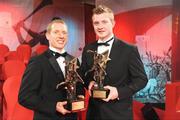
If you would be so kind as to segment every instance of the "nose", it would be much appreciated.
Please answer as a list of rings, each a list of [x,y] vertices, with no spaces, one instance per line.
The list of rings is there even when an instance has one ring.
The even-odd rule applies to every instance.
[[[59,34],[58,32],[58,37],[60,38],[64,38],[65,35],[64,34],[60,32]]]
[[[100,24],[97,26],[98,30],[104,29],[103,28],[103,24]]]

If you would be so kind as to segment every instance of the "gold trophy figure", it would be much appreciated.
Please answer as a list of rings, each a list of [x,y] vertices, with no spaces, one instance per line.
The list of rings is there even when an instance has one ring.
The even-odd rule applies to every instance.
[[[95,82],[95,83],[91,91],[92,97],[95,98],[103,99],[107,98],[108,94],[109,94],[109,90],[104,88],[104,80],[106,75],[106,71],[105,71],[107,63],[110,59],[108,56],[109,51],[108,50],[104,52],[101,54],[99,54],[95,51],[88,50],[90,51],[87,51],[93,53],[93,56],[94,62],[92,67],[86,74],[89,72],[93,72],[94,73],[94,77],[93,78]]]
[[[76,69],[78,68],[77,63],[77,58],[75,58],[72,60],[67,62],[67,61],[65,62],[66,66],[65,67],[66,69],[65,82],[63,82],[59,83],[56,87],[56,89],[61,88],[65,88],[67,91],[67,104],[66,109],[71,110],[69,111],[73,111],[75,112],[85,108],[84,99],[82,98],[78,98],[76,92],[76,86],[77,82],[80,82],[84,84],[83,80],[81,78],[77,72]]]

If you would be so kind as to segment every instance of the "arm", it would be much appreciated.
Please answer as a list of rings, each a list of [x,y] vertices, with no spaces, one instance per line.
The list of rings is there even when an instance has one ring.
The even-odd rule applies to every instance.
[[[91,82],[90,78],[93,78],[92,74],[88,73],[87,75],[87,71],[91,68],[88,68],[87,59],[88,59],[87,56],[87,48],[85,47],[82,54],[82,60],[79,71],[81,72],[79,72],[81,77],[84,81],[84,84],[87,89],[88,89],[89,83]]]
[[[33,38],[27,42],[26,43],[30,45],[32,47],[33,47],[39,43],[39,38]]]
[[[26,43],[28,44],[32,47],[36,45],[40,42],[41,39],[44,39],[44,37],[41,37],[43,36],[39,33],[35,32],[30,29],[28,29],[23,23],[23,26],[22,26],[24,29],[32,38],[31,40]]]
[[[38,33],[34,31],[33,32],[30,28],[29,30],[24,24],[22,26],[27,33],[32,37],[35,38],[41,36],[40,33]]]
[[[24,21],[21,21],[15,26],[13,26],[13,28],[15,31],[18,38],[19,43],[22,44],[28,44],[32,47],[39,43],[40,39],[42,38],[43,39],[41,35],[32,31],[27,29],[27,26],[26,28],[23,22]],[[32,38],[30,41],[26,41],[23,37],[20,30],[21,27],[25,29],[28,33],[29,34],[33,37]]]
[[[80,74],[81,74],[80,71],[79,67],[76,72],[77,76],[76,75],[77,79],[80,79],[78,80],[77,81],[76,87],[77,89],[76,88],[77,95],[83,95],[84,97],[85,93],[84,86],[83,82],[85,82],[80,80],[83,80]],[[77,66],[80,66],[80,63],[78,59],[77,60]]]
[[[135,46],[132,50],[128,59],[129,60],[128,65],[129,76],[130,82],[124,86],[107,86],[103,87],[110,90],[110,92],[107,99],[102,99],[107,102],[110,100],[121,99],[127,98],[131,96],[135,93],[139,91],[140,89],[144,88],[147,83],[148,80],[147,79],[146,73],[145,73],[143,64],[140,58],[140,56],[136,47]]]
[[[22,36],[20,29],[20,25],[18,23],[15,27],[14,25],[13,28],[16,33],[18,40],[20,44],[26,44],[26,42],[24,38]]]
[[[49,100],[45,99],[52,95],[48,94],[45,94],[41,93],[42,81],[43,77],[42,76],[42,68],[39,63],[40,61],[35,60],[31,59],[27,67],[23,76],[22,81],[19,92],[18,99],[19,103],[25,107],[33,110],[36,111],[44,113],[48,115],[54,114],[56,111],[57,101]]]
[[[129,60],[128,65],[129,77],[130,81],[129,84],[125,85],[124,87],[120,87],[116,86],[118,92],[118,96],[120,100],[121,99],[132,96],[132,95],[140,90],[145,87],[148,81],[144,68],[143,64],[140,57],[139,53],[137,49],[137,47],[133,47],[133,49],[132,49],[128,59]]]

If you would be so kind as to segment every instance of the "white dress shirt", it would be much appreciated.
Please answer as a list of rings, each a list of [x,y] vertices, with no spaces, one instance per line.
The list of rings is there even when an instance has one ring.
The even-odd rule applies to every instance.
[[[109,46],[105,46],[105,45],[98,46],[97,51],[98,54],[100,54],[108,50],[109,50],[108,57],[111,51],[112,45],[114,40],[114,36],[112,36],[107,39],[108,40],[103,41],[100,39],[99,38],[98,43],[104,43],[109,40],[113,37],[113,39],[112,40],[108,42]]]

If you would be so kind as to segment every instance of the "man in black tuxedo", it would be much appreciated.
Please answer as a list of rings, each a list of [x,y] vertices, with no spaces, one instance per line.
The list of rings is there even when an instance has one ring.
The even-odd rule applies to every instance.
[[[54,20],[48,25],[47,29],[46,36],[49,41],[49,49],[45,52],[42,54],[31,59],[27,67],[23,76],[21,85],[18,98],[19,103],[25,107],[30,109],[34,111],[34,120],[74,120],[78,119],[76,113],[73,113],[64,108],[67,103],[66,98],[67,93],[65,89],[56,90],[56,85],[64,81],[65,71],[65,60],[68,61],[72,60],[74,57],[70,55],[66,52],[64,48],[68,38],[68,31],[66,23],[62,20]],[[78,94],[83,93],[83,92],[77,90]]]
[[[107,50],[109,50],[109,57],[111,60],[107,62],[107,65],[105,70],[107,74],[104,80],[104,88],[109,89],[110,93],[106,99],[95,99],[90,96],[87,115],[87,120],[133,120],[132,104],[133,100],[132,98],[133,94],[140,90],[140,89],[144,88],[147,82],[147,78],[142,61],[141,62],[140,56],[136,47],[132,45],[126,43],[119,39],[114,36],[113,32],[113,28],[115,24],[114,17],[113,13],[111,9],[102,5],[100,5],[93,9],[92,21],[95,33],[100,38],[95,42],[86,46],[83,51],[81,69],[86,86],[89,90],[89,94],[91,95],[91,89],[95,83],[93,79],[93,74],[91,73],[86,75],[87,71],[91,70],[93,63],[93,55],[87,51],[90,51],[88,50],[97,51],[97,53],[102,53]]]

